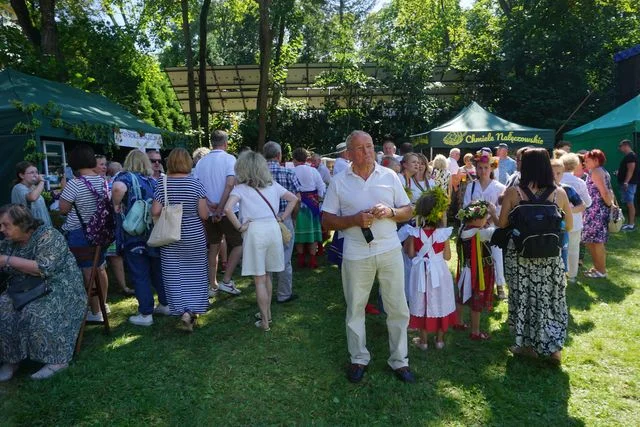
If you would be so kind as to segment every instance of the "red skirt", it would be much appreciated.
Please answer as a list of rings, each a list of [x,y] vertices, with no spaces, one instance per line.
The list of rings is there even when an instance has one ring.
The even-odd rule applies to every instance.
[[[450,326],[457,324],[457,315],[456,310],[447,316],[439,318],[425,317],[420,317],[411,315],[409,322],[409,328],[416,329],[426,330],[428,332],[436,332],[441,329],[446,332]]]
[[[484,273],[485,291],[479,291],[479,283],[472,283],[472,294],[465,304],[470,306],[471,310],[477,312],[481,312],[484,310],[491,311],[493,307],[493,295],[495,278],[493,265],[485,265],[483,269]],[[457,283],[456,286],[456,304],[462,304],[462,296],[457,288]]]

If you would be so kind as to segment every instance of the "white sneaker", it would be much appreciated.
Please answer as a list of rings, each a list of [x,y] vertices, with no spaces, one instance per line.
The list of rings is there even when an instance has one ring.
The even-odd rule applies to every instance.
[[[172,314],[168,305],[163,305],[159,303],[154,309],[153,313],[162,315],[169,316]]]
[[[145,315],[138,313],[137,315],[131,316],[128,318],[129,322],[135,325],[142,326],[151,326],[153,323],[153,316],[151,315]]]
[[[208,294],[209,298],[212,298],[217,296],[219,291],[217,288],[209,287]]]
[[[58,372],[67,368],[69,363],[62,364],[47,364],[40,369],[40,370],[30,376],[32,379],[37,380],[45,379],[49,378]]]
[[[15,364],[9,363],[5,363],[0,366],[0,382],[8,381],[12,378],[14,374],[17,370],[19,366],[16,362]]]
[[[89,322],[95,322],[102,323],[104,322],[103,313],[99,312],[95,314],[93,313],[89,310],[87,314],[86,321]]]
[[[242,292],[241,291],[235,287],[235,284],[233,280],[232,280],[227,283],[223,282],[219,282],[218,289],[221,291],[234,295],[238,295]]]

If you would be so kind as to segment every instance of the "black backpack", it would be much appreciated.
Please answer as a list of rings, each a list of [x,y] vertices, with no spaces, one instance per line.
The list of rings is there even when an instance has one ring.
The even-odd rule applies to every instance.
[[[522,200],[509,214],[510,223],[513,227],[512,238],[519,256],[526,258],[546,258],[559,256],[562,243],[561,232],[564,214],[555,203],[547,200],[556,187],[549,187],[537,198],[529,188],[520,187],[530,200]]]

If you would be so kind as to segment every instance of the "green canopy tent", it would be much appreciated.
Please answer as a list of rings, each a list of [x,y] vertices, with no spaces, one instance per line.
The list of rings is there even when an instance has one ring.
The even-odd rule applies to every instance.
[[[550,129],[542,129],[523,126],[503,119],[487,111],[474,101],[449,121],[427,132],[410,136],[416,144],[425,143],[429,145],[430,149],[437,148],[451,148],[456,147],[464,149],[487,147],[493,148],[500,143],[504,143],[514,148],[531,145],[549,148],[553,147],[555,139],[554,131]]]
[[[43,172],[52,174],[64,165],[65,153],[64,144],[83,141],[104,144],[116,144],[123,147],[148,148],[159,148],[162,143],[161,133],[165,132],[139,119],[120,106],[99,95],[89,93],[65,84],[51,81],[29,75],[8,68],[0,72],[0,184],[0,204],[8,202],[16,164],[25,157],[25,146],[35,144],[34,150],[45,153],[45,160],[39,167]],[[24,124],[32,128],[26,130]]]
[[[626,139],[632,141],[634,151],[638,152],[640,144],[640,95],[639,95],[593,121],[563,134],[563,139],[572,143],[572,151],[589,150],[596,148],[601,149],[607,158],[605,166],[609,171],[616,171],[623,154],[617,148],[620,141]]]

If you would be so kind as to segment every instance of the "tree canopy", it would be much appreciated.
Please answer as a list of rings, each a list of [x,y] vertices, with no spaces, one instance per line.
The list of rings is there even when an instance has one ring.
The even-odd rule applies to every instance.
[[[354,128],[365,128],[376,138],[389,133],[400,139],[425,130],[450,117],[454,111],[473,100],[515,122],[542,128],[559,128],[585,98],[589,98],[566,125],[566,130],[583,123],[614,107],[615,69],[613,53],[640,43],[640,0],[476,0],[470,8],[462,9],[458,0],[391,0],[382,6],[373,0],[116,0],[0,0],[3,26],[0,30],[0,64],[68,83],[90,91],[106,95],[150,123],[171,130],[185,131],[190,127],[202,132],[221,125],[231,132],[239,145],[258,146],[259,141],[270,137],[291,146],[305,146],[327,152]],[[189,65],[194,69],[200,65],[263,64],[260,110],[242,113],[208,112],[205,120],[187,121],[161,68]],[[301,62],[338,62],[343,69],[323,76],[318,83],[355,92],[363,88],[385,88],[397,94],[392,101],[374,103],[355,99],[344,107],[328,103],[323,110],[310,110],[283,97],[282,87],[289,64]],[[445,98],[432,95],[434,67],[456,70],[462,77],[459,94]],[[387,71],[383,78],[373,79],[358,71],[364,62],[377,63]],[[205,104],[207,93],[194,87],[192,96]]]

